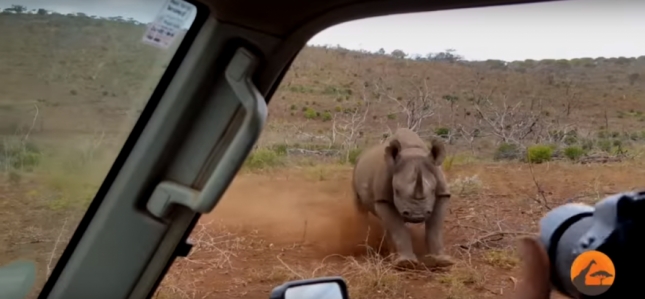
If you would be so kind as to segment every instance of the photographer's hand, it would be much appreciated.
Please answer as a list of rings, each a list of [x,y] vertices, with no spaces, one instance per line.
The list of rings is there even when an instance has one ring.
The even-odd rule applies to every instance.
[[[519,240],[519,253],[522,260],[521,265],[522,276],[517,289],[512,297],[514,299],[549,299],[551,291],[550,284],[550,265],[547,253],[537,239],[527,237]]]

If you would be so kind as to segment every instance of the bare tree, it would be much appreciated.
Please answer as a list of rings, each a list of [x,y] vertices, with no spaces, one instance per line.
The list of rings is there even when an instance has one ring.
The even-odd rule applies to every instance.
[[[460,123],[458,126],[458,131],[462,138],[464,138],[468,143],[471,151],[473,155],[477,155],[474,147],[474,141],[478,138],[482,137],[483,134],[481,129],[483,126],[482,122],[483,122],[481,118],[475,118],[474,122],[468,123]]]
[[[571,115],[572,111],[576,110],[580,106],[579,97],[580,91],[577,89],[577,85],[570,80],[568,80],[562,83],[564,85],[565,91],[564,102],[565,100],[564,107],[564,113],[567,118]]]
[[[490,96],[479,101],[475,105],[476,115],[490,130],[493,135],[497,137],[499,141],[506,143],[522,144],[524,140],[537,130],[539,126],[541,101],[532,99],[528,107],[520,100],[513,104],[509,103],[507,95],[502,94],[500,104],[493,103]]]
[[[362,137],[364,125],[369,113],[372,100],[367,93],[364,86],[362,94],[362,100],[353,107],[347,108],[344,111],[335,113],[332,117],[332,126],[331,141],[334,145],[339,140],[344,156],[344,161],[349,161],[351,151],[357,148],[359,138]]]
[[[540,130],[536,135],[536,142],[539,143],[545,142],[548,143],[559,144],[566,143],[566,139],[570,136],[576,132],[576,128],[571,124],[554,121],[555,122],[544,122]]]
[[[448,144],[452,144],[459,133],[456,117],[457,111],[459,107],[458,103],[459,97],[452,95],[445,95],[441,98],[449,103],[450,112],[449,116],[450,116],[449,124],[450,122],[450,127],[444,136],[439,136],[448,140]]]
[[[421,84],[413,84],[408,88],[402,88],[408,91],[407,93],[401,96],[395,96],[388,92],[388,89],[383,86],[377,86],[381,94],[395,103],[406,117],[406,127],[416,132],[418,132],[421,127],[424,120],[434,115],[437,104],[434,95],[428,86],[427,81],[425,78]]]
[[[564,86],[564,93],[561,99],[562,109],[556,110],[552,113],[552,119],[548,122],[542,122],[542,126],[536,137],[536,142],[541,142],[545,141],[549,143],[555,143],[557,144],[566,143],[567,137],[576,132],[576,127],[574,123],[571,123],[571,116],[580,106],[579,94],[580,94],[576,84],[570,80],[560,82],[560,86]]]

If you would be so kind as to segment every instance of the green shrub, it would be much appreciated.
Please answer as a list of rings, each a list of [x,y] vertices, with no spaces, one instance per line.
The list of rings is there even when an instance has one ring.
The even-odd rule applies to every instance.
[[[279,166],[284,165],[285,159],[285,154],[283,154],[277,150],[265,148],[261,148],[251,152],[245,161],[243,166],[249,169],[257,170],[270,168]],[[286,153],[286,147],[285,150]]]
[[[361,149],[351,149],[353,150],[349,150],[347,157],[348,162],[355,166],[356,163],[358,158],[362,151]]]
[[[605,139],[601,139],[603,140],[598,140],[597,145],[600,150],[609,153],[611,153],[613,148],[611,140]]]
[[[527,153],[528,162],[538,164],[551,160],[553,153],[553,147],[546,145],[533,145],[528,148]]]
[[[440,127],[435,129],[435,134],[440,137],[443,138],[448,138],[448,137],[450,133],[450,128]]]
[[[12,168],[16,170],[31,171],[41,163],[42,154],[39,148],[35,144],[28,142],[24,143],[17,141],[13,142],[8,142],[0,143],[0,168]]]
[[[14,168],[20,168],[27,171],[31,171],[37,166],[40,164],[42,155],[40,153],[34,152],[23,152],[14,163]]]
[[[564,149],[564,155],[571,160],[575,161],[577,160],[585,154],[585,150],[583,148],[576,146],[570,146]]]
[[[271,149],[276,152],[279,156],[286,156],[288,147],[286,144],[275,144],[271,146]]]
[[[332,114],[329,112],[327,111],[322,113],[322,121],[328,121],[332,119]]]
[[[313,119],[317,117],[317,112],[311,108],[307,108],[304,112],[304,117],[307,119]]]
[[[511,160],[518,159],[520,155],[520,151],[518,146],[514,144],[507,143],[504,143],[500,144],[496,151],[494,155],[494,160]]]

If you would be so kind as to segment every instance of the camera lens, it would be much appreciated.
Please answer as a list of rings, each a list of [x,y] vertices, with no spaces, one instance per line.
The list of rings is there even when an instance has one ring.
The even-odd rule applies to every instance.
[[[554,288],[563,293],[573,297],[579,297],[579,292],[573,284],[571,277],[571,267],[576,257],[580,254],[579,245],[580,241],[593,225],[593,217],[594,208],[586,205],[576,204],[568,204],[558,207],[552,210],[543,217],[540,222],[540,237],[542,244],[544,244],[551,263],[551,280]]]
[[[540,220],[540,239],[548,254],[551,266],[551,279],[552,287],[573,298],[618,298],[624,295],[642,292],[639,288],[641,284],[638,273],[645,267],[645,259],[640,257],[642,233],[645,229],[645,193],[631,192],[608,197],[597,203],[594,207],[580,204],[565,204],[550,211]],[[620,276],[620,280],[616,280],[616,272]]]

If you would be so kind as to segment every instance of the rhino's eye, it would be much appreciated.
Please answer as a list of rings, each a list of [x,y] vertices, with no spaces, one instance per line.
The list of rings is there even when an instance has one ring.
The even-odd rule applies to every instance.
[[[394,193],[397,197],[398,196],[400,195],[400,191],[398,189],[394,189]]]

